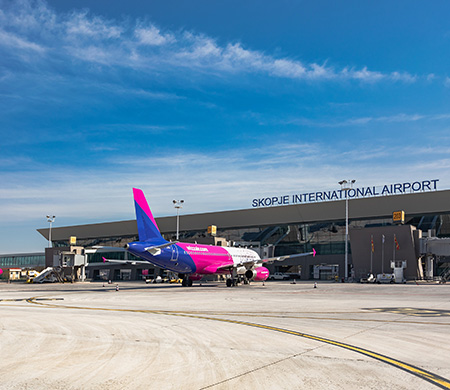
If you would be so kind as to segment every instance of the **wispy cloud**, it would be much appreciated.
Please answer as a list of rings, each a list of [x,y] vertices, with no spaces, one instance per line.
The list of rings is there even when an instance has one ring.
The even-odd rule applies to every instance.
[[[82,11],[80,12],[72,12],[66,21],[62,25],[65,31],[65,38],[68,39],[69,37],[74,40],[83,37],[92,40],[105,40],[119,38],[123,32],[123,27],[116,25],[112,21],[108,21],[100,17],[94,16],[88,16],[88,11]]]
[[[45,51],[45,47],[30,41],[26,40],[27,39],[5,31],[0,31],[0,45],[8,46],[12,49],[17,50],[27,50],[39,53],[43,53]]]
[[[95,145],[90,147],[90,150],[98,152],[102,152],[104,151],[109,152],[113,151],[114,152],[119,150],[119,148],[118,147],[114,147],[107,145]]]
[[[135,28],[135,35],[138,39],[139,43],[146,45],[155,46],[159,46],[174,42],[176,41],[175,36],[169,33],[165,34],[161,33],[160,29],[153,25],[146,26]]]
[[[173,131],[183,130],[187,128],[186,126],[178,125],[156,125],[133,123],[113,123],[109,124],[104,124],[100,126],[97,126],[99,129],[113,132],[124,131],[128,133],[132,132],[137,133],[149,133],[156,134],[165,133]]]
[[[326,128],[341,127],[349,127],[366,125],[372,123],[403,123],[425,121],[444,121],[450,119],[450,114],[436,114],[432,115],[420,114],[410,114],[400,113],[388,116],[377,116],[356,117],[340,120],[335,119],[328,121],[318,120],[314,120],[307,118],[296,118],[278,121],[274,121],[279,124],[290,125],[292,124],[297,125],[312,127]],[[272,123],[269,119],[268,123]]]
[[[165,72],[187,69],[192,72],[200,71],[221,76],[225,74],[262,74],[271,77],[313,81],[350,80],[367,83],[374,83],[385,81],[411,83],[417,81],[417,76],[403,71],[395,71],[388,73],[362,68],[346,67],[339,69],[325,63],[306,63],[300,60],[287,57],[281,58],[259,51],[246,48],[240,42],[231,42],[222,46],[212,37],[188,31],[163,31],[149,21],[116,21],[93,15],[86,11],[75,11],[64,14],[57,14],[45,2],[22,0],[5,7],[0,16],[0,44],[13,56],[19,56],[18,51],[35,51],[46,56],[46,61],[76,60],[80,62],[97,64],[104,67],[118,66],[132,69],[137,68],[150,74],[154,71]]]
[[[157,92],[149,90],[142,88],[135,88],[128,86],[124,86],[102,83],[97,84],[97,89],[101,89],[108,93],[113,94],[130,96],[134,96],[138,97],[142,99],[159,100],[170,100],[185,99],[185,97],[178,95],[174,93],[162,92]]]

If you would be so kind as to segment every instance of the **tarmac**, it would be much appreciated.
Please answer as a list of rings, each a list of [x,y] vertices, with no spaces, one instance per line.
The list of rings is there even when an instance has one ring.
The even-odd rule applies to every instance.
[[[146,285],[142,282],[122,282],[105,285],[101,282],[66,284],[50,284],[0,283],[0,389],[245,389],[450,389],[450,285],[408,283],[389,285],[319,282],[316,289],[313,281],[292,283],[287,281],[259,283],[228,288],[222,283],[195,283],[192,288],[171,284],[156,284]]]

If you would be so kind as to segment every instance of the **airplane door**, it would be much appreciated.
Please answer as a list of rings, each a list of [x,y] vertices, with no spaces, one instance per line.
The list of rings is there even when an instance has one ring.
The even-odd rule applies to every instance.
[[[171,245],[172,253],[171,257],[171,261],[177,261],[178,259],[178,247],[175,245]]]

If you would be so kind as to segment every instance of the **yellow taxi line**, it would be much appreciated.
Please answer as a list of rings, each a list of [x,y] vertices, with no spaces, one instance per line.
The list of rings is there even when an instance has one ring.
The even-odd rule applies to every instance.
[[[234,320],[180,312],[176,312],[153,310],[123,309],[117,308],[81,307],[80,306],[58,305],[41,302],[36,302],[37,297],[27,298],[26,302],[43,306],[57,308],[79,309],[83,310],[106,311],[112,311],[159,314],[184,317],[201,319],[222,322],[237,324],[289,334],[309,339],[353,351],[358,353],[378,360],[396,367],[445,389],[450,389],[450,381],[444,378],[430,372],[392,358],[361,348],[344,343],[312,335],[277,327],[254,323],[243,321]]]

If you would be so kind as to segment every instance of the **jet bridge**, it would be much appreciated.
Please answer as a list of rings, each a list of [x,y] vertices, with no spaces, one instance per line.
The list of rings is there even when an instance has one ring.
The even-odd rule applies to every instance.
[[[53,274],[57,274],[61,277],[57,281],[84,281],[85,279],[86,256],[85,249],[79,246],[71,246],[67,247],[56,247],[46,248],[45,252],[46,262],[46,267],[54,270]]]
[[[421,259],[425,266],[425,279],[431,280],[437,278],[445,283],[450,277],[450,238],[442,238],[434,237],[431,232],[428,236],[420,239],[420,247]]]
[[[420,246],[422,254],[432,254],[436,256],[445,257],[450,257],[450,238],[426,237],[421,239],[421,246]]]

